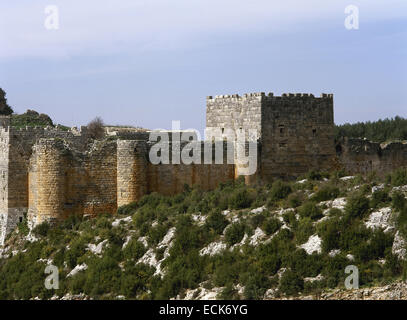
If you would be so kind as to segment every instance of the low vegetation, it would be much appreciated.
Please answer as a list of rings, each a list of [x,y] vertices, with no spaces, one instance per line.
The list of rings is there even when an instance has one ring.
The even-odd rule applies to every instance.
[[[0,299],[20,299],[61,297],[68,294],[97,299],[156,299],[183,298],[193,289],[195,298],[202,291],[209,292],[218,288],[218,299],[260,299],[285,295],[314,294],[328,288],[343,287],[346,266],[352,264],[359,267],[361,287],[385,284],[407,276],[407,263],[392,251],[396,231],[407,237],[407,208],[406,191],[407,179],[406,169],[400,169],[383,180],[374,175],[341,179],[342,173],[335,172],[331,174],[312,172],[295,182],[274,181],[271,185],[245,186],[242,180],[220,185],[216,190],[208,192],[186,186],[184,192],[171,198],[153,193],[136,202],[119,208],[115,215],[108,213],[92,219],[74,216],[56,225],[40,224],[28,235],[27,225],[23,223],[9,237],[0,262]],[[389,207],[392,212],[388,222],[394,229],[372,228],[367,225],[371,213]],[[49,262],[58,267],[60,282],[58,290],[47,290],[44,286],[44,269]],[[309,239],[320,238],[320,245],[310,249]],[[86,265],[76,273],[71,271]]]

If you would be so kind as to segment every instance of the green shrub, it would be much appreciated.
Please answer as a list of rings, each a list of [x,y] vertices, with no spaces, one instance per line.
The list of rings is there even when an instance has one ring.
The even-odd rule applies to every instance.
[[[237,189],[232,195],[230,199],[230,203],[229,204],[232,209],[239,209],[248,208],[250,207],[253,200],[250,196],[248,190],[244,189]]]
[[[49,229],[50,231],[50,226],[48,222],[44,222],[34,227],[32,231],[33,231],[34,235],[38,236],[42,236],[43,237],[47,236]]]
[[[290,193],[287,199],[287,203],[289,207],[294,208],[299,207],[301,204],[303,200],[301,196],[297,193]]]
[[[348,197],[347,203],[345,207],[345,211],[348,216],[353,218],[358,217],[362,217],[368,212],[369,208],[369,201],[365,196],[358,194],[354,195],[352,195],[349,199]]]
[[[138,261],[137,260],[139,259],[144,255],[147,250],[143,244],[139,241],[135,239],[131,239],[129,243],[127,245],[123,250],[123,255],[125,259]]]
[[[296,240],[297,244],[302,244],[306,242],[309,238],[309,237],[313,235],[315,231],[315,228],[312,221],[310,217],[304,217],[299,220],[298,225],[295,230]]]
[[[245,228],[244,224],[240,223],[233,223],[226,229],[225,236],[225,240],[228,245],[231,246],[235,244],[240,242],[243,238],[245,233]]]
[[[372,196],[370,203],[370,207],[372,208],[376,208],[389,202],[390,202],[391,198],[389,196],[387,191],[383,190],[378,190],[373,193]]]
[[[338,197],[340,193],[339,188],[331,185],[325,185],[313,195],[312,200],[318,202],[325,201],[337,198]]]
[[[29,234],[29,227],[28,229],[27,219],[24,219],[22,222],[18,223],[18,225],[17,226],[20,233],[25,236]]]
[[[321,218],[323,216],[322,211],[315,203],[315,202],[310,201],[305,203],[300,207],[298,208],[298,212],[301,217],[308,217],[312,219],[313,220],[317,220]]]
[[[282,225],[282,223],[276,218],[272,217],[264,221],[262,227],[263,231],[268,235],[274,234],[275,232],[279,230]]]
[[[407,169],[405,168],[400,168],[391,174],[391,184],[394,186],[398,186],[407,185]]]
[[[272,187],[270,193],[271,199],[274,201],[282,199],[285,199],[292,191],[291,186],[286,183],[285,183],[280,180],[276,180],[272,185]]]
[[[287,270],[282,276],[280,282],[279,290],[287,295],[296,295],[304,289],[304,280],[296,273],[290,270]]]
[[[399,191],[397,191],[392,194],[392,206],[395,210],[399,212],[403,210],[406,206],[407,201],[406,200],[404,194]]]
[[[223,300],[237,300],[240,298],[237,290],[234,288],[233,283],[228,283],[222,290],[218,295],[217,298]]]
[[[208,216],[205,222],[205,227],[211,230],[213,230],[217,234],[221,234],[226,226],[228,225],[228,222],[224,215],[218,211],[214,211]]]
[[[287,211],[282,215],[283,219],[284,222],[291,227],[296,227],[297,223],[296,215],[294,211]]]
[[[133,202],[126,205],[120,206],[117,211],[118,214],[121,215],[128,215],[132,214],[136,211],[138,207],[138,203],[137,202]]]

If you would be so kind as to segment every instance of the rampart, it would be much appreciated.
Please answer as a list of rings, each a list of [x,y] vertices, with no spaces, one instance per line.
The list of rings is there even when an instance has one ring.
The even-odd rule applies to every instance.
[[[192,162],[174,161],[173,157],[180,158],[184,148],[191,141],[175,142],[182,132],[169,131],[169,163],[152,163],[150,156],[155,143],[149,140],[152,130],[106,127],[106,137],[101,140],[93,140],[86,126],[65,131],[58,127],[18,129],[10,126],[9,117],[0,117],[0,245],[4,242],[5,236],[27,217],[31,227],[44,221],[55,222],[74,214],[94,216],[103,213],[115,213],[118,207],[138,200],[145,195],[154,192],[166,195],[173,195],[183,191],[185,185],[198,185],[204,190],[211,190],[217,187],[220,183],[236,179],[245,167],[237,161],[239,157],[235,151],[242,146],[240,142],[232,142],[233,149],[230,154],[228,134],[231,130],[234,137],[245,131],[244,149],[247,153],[254,143],[257,159],[255,173],[245,177],[247,184],[264,183],[276,178],[292,179],[311,170],[327,170],[343,168],[350,173],[387,173],[399,167],[407,166],[407,143],[381,145],[360,139],[346,139],[339,141],[334,140],[333,94],[326,94],[316,97],[311,94],[284,94],[280,97],[272,94],[254,93],[254,94],[207,97],[206,140],[194,142],[197,150]],[[215,146],[221,146],[221,162],[217,158]],[[208,156],[208,146],[212,151]]]

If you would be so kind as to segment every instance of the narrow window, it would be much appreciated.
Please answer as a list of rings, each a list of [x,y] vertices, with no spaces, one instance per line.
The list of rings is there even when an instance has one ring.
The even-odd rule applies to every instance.
[[[279,125],[279,129],[280,137],[283,137],[285,132],[285,130],[284,125]]]
[[[313,134],[314,138],[316,135],[317,131],[318,130],[314,129],[312,130]]]
[[[19,217],[19,222],[22,223],[23,221],[23,217]]]
[[[222,128],[222,135],[224,132],[224,128]]]

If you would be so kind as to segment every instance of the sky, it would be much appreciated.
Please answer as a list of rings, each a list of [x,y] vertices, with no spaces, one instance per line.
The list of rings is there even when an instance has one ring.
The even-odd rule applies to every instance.
[[[205,126],[205,112],[206,96],[224,94],[241,94],[253,92],[294,93],[334,93],[335,123],[364,121],[397,116],[407,117],[407,0],[283,0],[85,0],[1,0],[0,5],[0,87],[6,91],[9,105],[19,114],[31,109],[50,115],[54,122],[72,126],[85,125],[98,115],[108,124],[171,129],[171,120],[180,120],[182,129],[195,128],[202,132]],[[345,13],[345,7],[355,5],[359,11],[359,29],[348,30],[344,23],[349,13]],[[50,5],[57,6],[60,28],[50,30],[45,27],[51,13],[45,9]]]

